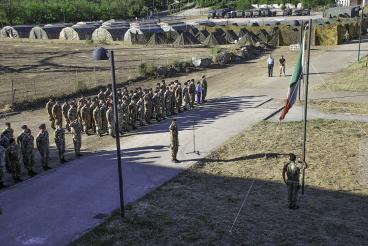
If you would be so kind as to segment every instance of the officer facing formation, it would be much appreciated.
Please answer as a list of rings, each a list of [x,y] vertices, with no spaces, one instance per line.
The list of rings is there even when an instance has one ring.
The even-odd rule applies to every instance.
[[[176,121],[176,119],[173,119],[171,124],[169,128],[171,139],[171,146],[170,144],[171,149],[171,153],[172,161],[176,163],[179,163],[179,159],[178,161],[177,156],[179,146],[178,129]]]
[[[41,157],[42,162],[42,166],[44,170],[47,170],[52,169],[48,166],[49,152],[49,134],[47,130],[46,131],[46,126],[45,124],[41,124],[39,127],[39,131],[40,130],[36,138],[36,145]]]
[[[302,161],[298,161],[298,163],[296,163],[296,157],[293,153],[289,154],[289,162],[284,165],[282,175],[284,181],[287,186],[288,192],[288,201],[289,209],[297,209],[299,208],[297,204],[297,195],[300,188],[300,174],[303,168],[307,168],[307,164],[304,165]]]

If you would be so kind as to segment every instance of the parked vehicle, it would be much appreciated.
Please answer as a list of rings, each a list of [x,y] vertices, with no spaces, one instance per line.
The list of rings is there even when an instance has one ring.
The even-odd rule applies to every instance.
[[[236,15],[236,11],[230,11],[226,13],[226,18],[236,18],[237,16]]]
[[[301,16],[302,14],[302,9],[293,9],[292,12],[292,16]]]
[[[310,14],[310,10],[308,9],[303,9],[302,11],[302,15],[305,16],[309,16]]]
[[[236,17],[239,18],[244,18],[245,16],[245,12],[243,11],[238,10],[237,12],[236,10]]]
[[[261,15],[261,11],[258,9],[254,10],[252,10],[252,16],[255,17],[260,17]]]
[[[208,16],[209,20],[211,18],[216,18],[216,10],[209,10],[208,12]]]
[[[285,8],[283,11],[283,16],[291,16],[292,14],[292,9],[290,8]]]
[[[251,10],[248,10],[244,11],[244,16],[245,18],[249,18],[253,17],[253,12]]]

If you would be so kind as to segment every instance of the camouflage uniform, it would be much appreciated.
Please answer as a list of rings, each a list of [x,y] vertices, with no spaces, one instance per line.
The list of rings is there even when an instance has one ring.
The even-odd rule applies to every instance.
[[[93,114],[94,110],[97,106],[98,105],[97,98],[94,98],[94,99],[90,106],[90,128],[95,134],[96,130],[96,127],[94,119],[94,115]]]
[[[3,183],[4,171],[6,157],[5,159],[5,153],[7,148],[9,144],[9,139],[3,134],[1,134],[0,137],[0,183]]]
[[[68,112],[67,117],[68,115],[69,125],[70,123],[71,122],[72,122],[78,119],[78,114],[77,109],[75,105],[76,104],[72,104],[69,109]]]
[[[95,128],[96,133],[100,136],[102,136],[102,122],[100,106],[98,105],[97,105],[94,110],[93,113],[93,118],[96,129]]]
[[[119,102],[117,106],[118,120],[119,132],[122,133],[123,133],[124,127],[124,115],[122,106]]]
[[[184,104],[183,106],[184,110],[189,110],[190,108],[190,100],[189,89],[187,85],[185,83],[185,87],[183,89],[183,98]]]
[[[36,142],[37,148],[41,156],[42,162],[42,166],[44,169],[48,169],[49,150],[49,134],[47,130],[41,130],[37,136],[36,138]]]
[[[101,117],[101,121],[102,125],[101,132],[105,133],[105,131],[106,133],[108,129],[108,125],[106,115],[107,107],[106,109],[106,104],[104,103],[103,102],[100,108]]]
[[[90,109],[88,104],[86,102],[83,107],[81,109],[81,116],[82,120],[83,132],[89,135],[88,131],[90,128]]]
[[[77,114],[78,120],[82,125],[82,121],[81,110],[84,105],[84,100],[85,102],[84,98],[80,98],[78,101],[77,106]]]
[[[170,108],[171,114],[176,114],[176,99],[175,94],[176,88],[177,87],[173,86],[171,88],[171,94],[170,92],[171,98],[171,106]]]
[[[33,154],[34,144],[34,138],[31,134],[29,130],[27,128],[27,133],[25,133],[21,139],[21,150],[23,158],[23,163],[25,167],[28,171],[29,175],[31,175],[36,174],[33,172],[34,158]]]
[[[60,125],[61,128],[62,126],[62,109],[59,103],[57,102],[56,101],[52,108],[52,113],[55,120],[55,125]]]
[[[152,101],[153,99],[153,104],[154,116],[159,123],[161,121],[160,108],[160,100],[158,92],[156,91],[153,96]]]
[[[98,93],[97,97],[100,101],[104,101],[105,99],[105,95],[103,91],[102,90]]]
[[[114,117],[114,113],[112,107],[110,106],[108,110],[106,112],[106,116],[108,124],[108,131],[110,136],[115,137],[115,128]]]
[[[136,129],[137,112],[136,104],[135,100],[131,100],[131,101],[128,107],[129,113],[129,125],[133,128],[131,129]]]
[[[123,98],[122,105],[121,104],[123,116],[122,120],[123,124],[123,129],[124,131],[128,131],[129,117],[129,113],[128,106],[126,98]]]
[[[170,148],[171,146],[171,151],[172,161],[177,161],[177,154],[179,146],[178,131],[178,130],[177,126],[176,121],[173,121],[169,128],[170,132],[171,139],[171,143]]]
[[[195,99],[196,89],[195,85],[193,81],[191,81],[189,87],[190,102],[190,106],[193,108],[194,107]]]
[[[181,108],[183,99],[183,95],[181,85],[178,85],[175,91],[176,105],[178,112],[181,112]]]
[[[21,169],[19,163],[19,147],[18,147],[13,138],[13,141],[6,150],[5,153],[6,158],[7,162],[9,165],[12,176],[15,181],[20,181],[20,175]]]
[[[46,105],[46,110],[49,116],[49,120],[51,123],[51,128],[54,129],[55,129],[55,120],[53,116],[52,110],[54,103],[54,101],[50,100],[49,100]]]
[[[145,119],[144,104],[143,97],[139,97],[141,98],[137,101],[136,105],[138,113],[138,121],[140,122],[140,126],[144,126],[144,117]]]
[[[67,128],[69,132],[70,130],[70,126],[69,128],[70,122],[68,115],[68,112],[70,108],[70,104],[69,106],[68,102],[64,102],[62,105],[62,113],[64,117],[66,124],[66,130]]]
[[[59,126],[57,126],[57,128],[54,133],[54,138],[56,146],[58,150],[58,153],[59,159],[61,162],[65,162],[64,156],[65,152],[65,133],[64,129]]]
[[[166,113],[165,98],[165,93],[164,89],[160,88],[159,92],[160,110],[161,117],[165,119],[167,115]]]
[[[208,86],[206,78],[203,78],[202,83],[202,103],[205,102],[207,95],[207,90]]]
[[[167,88],[164,95],[165,96],[165,100],[166,114],[167,116],[171,116],[171,91]]]
[[[81,131],[81,126],[79,122],[78,121],[74,121],[70,124],[72,135],[73,133],[73,141],[75,154],[76,156],[80,156],[81,155],[80,152],[82,142]]]
[[[300,177],[301,169],[304,168],[300,165],[295,163],[295,161],[290,161],[284,165],[283,172],[283,177],[286,172],[287,177],[286,184],[287,184],[288,194],[288,200],[289,208],[293,209],[298,207],[297,206],[297,197],[298,191],[300,188]]]
[[[144,102],[144,109],[145,117],[145,121],[149,124],[151,123],[151,119],[152,117],[150,113],[151,106],[151,102],[150,97],[148,93],[146,93],[143,98]]]

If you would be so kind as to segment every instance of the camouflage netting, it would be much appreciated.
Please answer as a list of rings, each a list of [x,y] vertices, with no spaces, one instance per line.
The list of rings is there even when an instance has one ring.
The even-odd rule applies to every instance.
[[[222,37],[221,32],[211,32],[209,35],[202,44],[203,44],[210,47],[220,45],[226,44],[227,43],[223,36]]]
[[[315,45],[320,45],[324,46],[331,45],[337,45],[339,42],[339,36],[337,31],[338,27],[338,26],[333,24],[331,25],[322,25],[316,26],[314,27],[315,41]]]
[[[7,26],[3,27],[0,31],[0,37],[3,38],[29,38],[30,31],[34,27],[30,25],[19,25],[17,26]]]
[[[102,26],[94,31],[92,34],[92,39],[95,41],[110,41],[108,42],[115,41],[119,41],[123,40],[124,36],[124,35],[128,29],[127,27],[119,26],[114,27]]]
[[[299,26],[280,26],[279,31],[279,45],[282,46],[287,46],[300,43],[301,39],[301,27]]]
[[[151,46],[164,44],[166,43],[166,39],[164,34],[162,33],[154,33],[151,37],[147,43],[147,45],[153,45]]]
[[[202,30],[198,32],[196,36],[197,39],[202,43],[204,42],[209,35],[209,32],[206,30]]]
[[[184,32],[180,34],[174,42],[173,44],[176,46],[194,45],[199,44],[201,43],[189,32]]]

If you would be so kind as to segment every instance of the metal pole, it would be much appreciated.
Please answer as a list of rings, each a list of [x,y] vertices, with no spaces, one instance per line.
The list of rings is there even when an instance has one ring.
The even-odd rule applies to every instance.
[[[193,121],[193,145],[194,149],[193,152],[196,153],[195,138],[195,121]]]
[[[309,28],[308,47],[307,59],[306,72],[305,84],[304,101],[304,124],[303,143],[303,154],[302,158],[304,163],[306,160],[306,149],[307,129],[307,116],[308,94],[309,74],[310,55],[311,43],[312,25],[312,21],[310,18],[309,23]],[[305,168],[303,168],[302,179],[302,194],[304,195]]]
[[[300,49],[302,48],[303,42],[303,35],[304,23],[302,19],[301,23],[300,38]],[[300,95],[301,91],[301,87],[299,84],[298,91],[298,99],[300,103]],[[304,65],[305,64],[302,64],[302,69]],[[304,75],[303,77],[303,82],[304,80]],[[302,72],[303,74],[303,71]]]
[[[363,14],[363,10],[362,10],[360,23],[359,28],[359,38],[358,53],[358,61],[360,60],[360,56],[361,44],[361,38],[362,30]]]
[[[121,158],[120,142],[119,129],[118,119],[117,94],[116,85],[115,70],[114,55],[114,51],[110,51],[111,69],[112,75],[112,79],[113,101],[114,120],[115,130],[115,135],[116,143],[117,155],[118,169],[119,183],[120,205],[120,210],[121,218],[125,216],[124,204],[123,185],[122,167]]]

